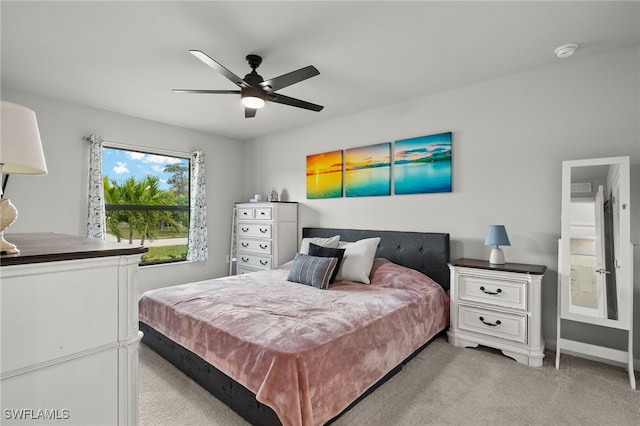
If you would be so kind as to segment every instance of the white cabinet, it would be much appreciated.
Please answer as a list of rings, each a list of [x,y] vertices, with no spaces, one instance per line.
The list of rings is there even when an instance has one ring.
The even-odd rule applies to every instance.
[[[1,400],[2,424],[124,425],[137,425],[138,418],[138,346],[141,335],[138,329],[138,261],[147,249],[72,236],[50,233],[46,234],[16,234],[6,237],[21,249],[18,255],[2,255],[0,271],[1,335]]]
[[[541,286],[543,275],[546,270],[546,266],[508,263],[504,265],[494,265],[482,260],[459,259],[450,263],[451,277],[450,304],[450,327],[448,333],[449,342],[456,346],[475,347],[482,345],[500,349],[504,354],[530,366],[542,366],[544,355],[544,342],[541,332]]]
[[[293,259],[297,250],[297,203],[283,202],[270,202],[266,203],[236,203],[235,219],[232,246],[232,256],[236,263],[236,273],[240,274],[265,269],[271,269]]]

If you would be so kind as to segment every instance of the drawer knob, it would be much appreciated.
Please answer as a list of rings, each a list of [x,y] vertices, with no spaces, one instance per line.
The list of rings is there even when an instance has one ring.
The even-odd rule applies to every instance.
[[[266,233],[268,232],[268,228],[260,228],[260,232],[262,233]]]
[[[248,232],[249,230],[249,228],[245,228],[243,227],[241,228],[242,232]]]
[[[484,286],[482,286],[481,285],[480,290],[486,294],[491,295],[497,295],[501,293],[503,291],[499,288],[495,291],[497,292],[494,292],[486,290]]]
[[[249,243],[243,243],[245,242],[241,243],[242,247],[245,248],[249,247]]]
[[[246,263],[247,261],[248,263],[250,259],[245,257],[241,257],[241,260]]]
[[[266,266],[268,263],[268,261],[260,260],[260,264],[264,266]]]
[[[260,244],[259,247],[264,250],[268,248],[268,245],[264,244]]]
[[[485,321],[485,319],[481,316],[480,315],[479,319],[482,323],[488,326],[497,326],[501,324],[501,322],[502,321],[498,320],[494,323],[489,322]]]

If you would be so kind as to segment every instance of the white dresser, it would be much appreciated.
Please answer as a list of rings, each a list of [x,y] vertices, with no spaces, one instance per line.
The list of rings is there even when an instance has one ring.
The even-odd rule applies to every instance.
[[[298,203],[290,202],[266,202],[264,203],[240,203],[236,204],[234,239],[232,246],[233,256],[236,260],[236,273],[241,274],[258,270],[274,268],[293,259],[298,248],[297,243],[297,215]]]
[[[544,341],[541,331],[541,286],[543,277],[546,270],[546,266],[509,263],[502,265],[493,265],[486,261],[470,259],[459,259],[450,263],[451,277],[450,300],[450,327],[448,333],[449,342],[456,346],[466,347],[482,345],[499,349],[506,355],[530,366],[542,366],[544,355]]]
[[[141,334],[138,329],[138,262],[146,249],[141,246],[130,246],[73,236],[51,233],[6,235],[6,239],[16,244],[21,251],[18,255],[4,255],[0,258],[1,346],[1,423],[27,425],[51,424],[70,425],[136,425],[138,421],[138,347]]]

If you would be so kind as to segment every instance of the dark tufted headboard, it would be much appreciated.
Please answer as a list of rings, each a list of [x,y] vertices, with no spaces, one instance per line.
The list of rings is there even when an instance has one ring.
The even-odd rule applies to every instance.
[[[440,284],[445,290],[449,291],[450,275],[448,264],[450,256],[449,233],[428,233],[393,231],[361,230],[328,228],[305,228],[303,230],[303,238],[310,237],[328,237],[339,235],[342,241],[355,241],[366,238],[380,237],[381,240],[375,257],[385,258],[397,264],[420,271]]]

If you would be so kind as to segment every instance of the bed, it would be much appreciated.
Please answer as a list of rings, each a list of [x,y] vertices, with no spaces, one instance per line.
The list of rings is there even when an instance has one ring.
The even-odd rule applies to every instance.
[[[139,301],[140,327],[144,334],[143,342],[188,375],[252,424],[318,425],[330,422],[402,368],[403,364],[448,328],[449,314],[449,235],[445,233],[428,233],[320,228],[303,228],[303,241],[310,239],[317,241],[339,235],[342,242],[359,242],[378,238],[369,284],[339,278],[325,290],[288,281],[299,263],[297,259],[275,269],[181,285],[146,292]]]

